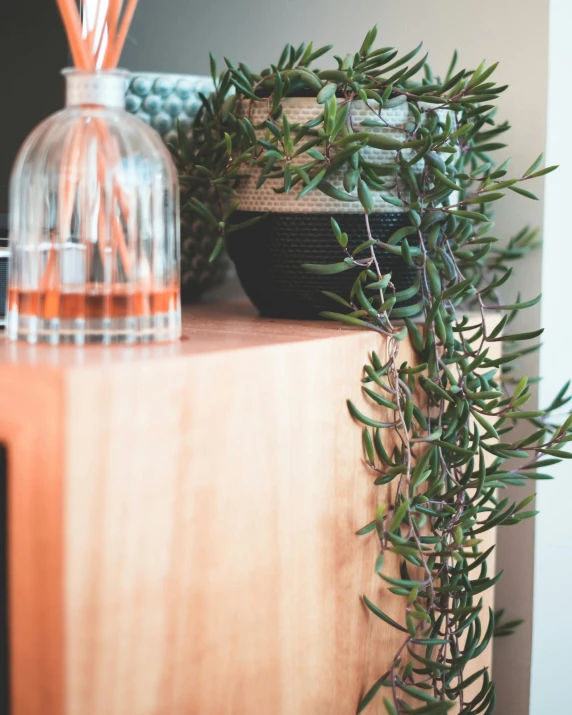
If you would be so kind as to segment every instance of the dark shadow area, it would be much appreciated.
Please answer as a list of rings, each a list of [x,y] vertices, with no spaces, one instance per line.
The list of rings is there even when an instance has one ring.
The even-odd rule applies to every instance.
[[[7,508],[7,478],[8,472],[6,448],[0,444],[0,715],[8,715],[10,710],[9,691],[9,655],[8,632],[8,576],[7,533],[8,529]]]

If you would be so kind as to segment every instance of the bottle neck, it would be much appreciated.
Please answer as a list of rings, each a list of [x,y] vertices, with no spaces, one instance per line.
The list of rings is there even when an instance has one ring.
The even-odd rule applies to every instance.
[[[127,73],[120,71],[96,71],[92,72],[79,70],[64,70],[66,85],[66,107],[75,107],[89,105],[94,105],[109,108],[124,108],[127,80]]]

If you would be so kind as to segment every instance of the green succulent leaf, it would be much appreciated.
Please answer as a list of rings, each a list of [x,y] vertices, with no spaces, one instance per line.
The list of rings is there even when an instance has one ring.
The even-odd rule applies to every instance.
[[[329,82],[322,87],[318,93],[317,100],[319,104],[325,104],[336,92],[338,86],[334,83]]]
[[[385,150],[389,151],[402,149],[404,143],[387,134],[375,134],[371,133],[368,138],[368,145],[376,149]]]
[[[347,271],[352,269],[353,265],[343,262],[332,264],[302,264],[302,268],[308,272],[320,275],[332,275]]]
[[[358,182],[358,196],[366,214],[372,213],[374,209],[374,202],[373,197],[369,188],[365,182],[360,179]]]
[[[387,615],[371,602],[367,596],[363,594],[363,600],[368,609],[375,615],[389,625],[390,625],[397,630],[407,633],[407,629],[401,626]]]

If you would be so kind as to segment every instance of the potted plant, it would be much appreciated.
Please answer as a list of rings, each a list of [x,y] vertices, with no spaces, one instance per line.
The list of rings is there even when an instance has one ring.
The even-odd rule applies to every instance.
[[[192,196],[188,207],[220,233],[214,256],[227,244],[247,291],[264,314],[297,316],[322,311],[322,316],[381,334],[380,351],[368,355],[360,380],[370,408],[367,415],[348,402],[349,413],[362,430],[364,457],[380,494],[377,511],[358,534],[380,542],[375,569],[390,591],[402,598],[403,612],[397,621],[364,595],[368,611],[401,632],[403,640],[390,668],[366,688],[356,710],[360,714],[378,696],[389,714],[440,715],[454,708],[463,715],[492,714],[496,695],[487,668],[475,670],[475,659],[488,647],[495,629],[494,613],[484,613],[480,594],[493,587],[501,575],[488,571],[490,550],[481,546],[483,533],[500,525],[515,525],[532,516],[533,493],[514,503],[501,490],[549,477],[540,470],[571,456],[565,449],[572,436],[572,414],[560,424],[554,415],[569,403],[566,384],[546,409],[530,409],[529,379],[515,377],[515,364],[543,330],[516,333],[509,328],[515,315],[541,299],[501,301],[498,294],[513,273],[510,263],[536,245],[535,231],[522,230],[504,247],[492,233],[492,208],[509,190],[535,200],[526,185],[557,167],[541,168],[542,155],[521,176],[509,177],[508,162],[496,166],[492,156],[509,124],[496,124],[494,101],[504,89],[491,80],[496,65],[456,70],[456,55],[444,78],[434,76],[417,49],[401,58],[390,48],[373,49],[377,29],[372,29],[356,54],[336,58],[337,69],[313,71],[312,63],[331,48],[287,47],[277,64],[259,74],[229,61],[219,78],[212,60],[215,93],[204,100],[191,141],[181,132],[176,153],[184,182],[211,191],[208,203]],[[383,568],[387,552],[400,559],[400,577],[389,576]],[[393,430],[396,446],[390,455],[384,448],[381,430]],[[415,357],[408,360],[399,347],[408,339]],[[493,325],[486,317],[491,308],[502,315]],[[506,346],[502,357],[490,349],[499,342]],[[322,247],[329,233],[333,253]],[[521,422],[518,438],[511,430]]]
[[[276,64],[256,75],[243,64],[228,63],[230,70],[218,79],[213,59],[214,94],[206,100],[194,124],[194,140],[182,137],[176,155],[191,192],[207,182],[219,195],[219,206],[227,205],[238,225],[226,230],[227,246],[245,289],[262,314],[287,317],[316,317],[328,304],[321,290],[346,290],[352,281],[340,271],[336,277],[310,278],[300,263],[336,258],[331,240],[331,219],[335,219],[352,250],[369,239],[369,229],[382,241],[411,224],[401,198],[410,188],[398,179],[397,149],[401,160],[411,163],[412,180],[423,167],[416,144],[406,138],[421,125],[428,130],[444,124],[450,111],[419,101],[423,116],[408,99],[406,89],[421,64],[406,66],[420,48],[396,60],[397,51],[388,49],[354,64],[352,58],[338,59],[338,70],[312,71],[312,64],[330,50],[329,46],[317,50],[303,45],[296,50],[288,46]],[[400,259],[386,250],[378,250],[378,259],[385,272],[391,272],[397,293],[410,291],[415,273]],[[364,223],[358,183],[369,187],[373,207],[368,226]],[[382,68],[388,74],[389,85],[372,81]],[[208,217],[195,201],[194,210],[217,226],[213,216]],[[227,151],[235,157],[229,165]]]

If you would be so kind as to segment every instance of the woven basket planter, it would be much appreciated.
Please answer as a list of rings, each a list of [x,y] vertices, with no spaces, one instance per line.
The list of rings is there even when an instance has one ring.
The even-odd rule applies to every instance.
[[[363,210],[356,194],[356,202],[340,202],[315,189],[300,200],[297,196],[302,187],[297,186],[287,194],[278,194],[272,189],[281,186],[280,180],[268,180],[257,190],[256,186],[261,170],[257,169],[239,186],[240,209],[235,216],[237,222],[259,215],[268,214],[256,224],[230,235],[227,246],[244,289],[263,316],[297,318],[316,318],[322,310],[332,310],[335,305],[321,293],[325,289],[347,297],[355,275],[352,271],[331,276],[310,275],[300,267],[302,263],[333,263],[341,260],[341,254],[331,230],[330,217],[334,217],[349,236],[351,249],[367,239]],[[378,194],[374,194],[375,212],[369,217],[374,238],[384,242],[400,227],[409,225],[408,215],[402,209],[384,201]],[[309,122],[321,113],[322,108],[313,97],[283,99],[283,109],[291,124]],[[391,272],[397,291],[410,286],[416,271],[407,267],[401,259],[379,250],[378,258],[382,272]],[[402,139],[403,133],[391,128],[404,125],[411,120],[406,103],[383,111],[382,116],[391,127],[368,128],[367,132],[383,134]],[[360,152],[366,161],[377,164],[395,163],[395,152],[365,146]],[[267,117],[266,102],[246,104],[246,112],[254,126],[262,124]],[[360,101],[352,103],[351,121],[358,132],[361,120],[372,117],[371,111]],[[340,170],[327,178],[330,183],[342,190],[344,170]],[[405,158],[412,150],[404,150]]]

